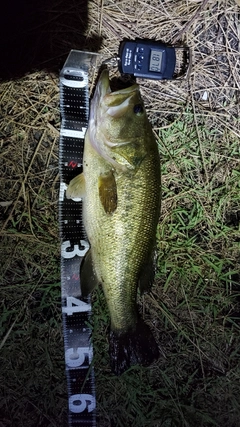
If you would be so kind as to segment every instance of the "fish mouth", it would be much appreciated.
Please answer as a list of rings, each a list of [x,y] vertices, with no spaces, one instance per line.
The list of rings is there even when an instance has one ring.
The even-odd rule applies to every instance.
[[[120,90],[112,91],[110,87],[109,74],[108,68],[102,71],[102,72],[98,81],[93,98],[91,102],[88,133],[91,145],[97,152],[101,156],[116,168],[124,169],[109,155],[107,148],[105,147],[113,147],[131,142],[130,141],[121,143],[117,141],[108,141],[104,129],[104,122],[106,122],[106,117],[117,119],[127,114],[127,112],[132,102],[132,97],[136,95],[136,92],[139,92],[139,86],[136,84]]]
[[[136,83],[131,86],[123,89],[112,91],[110,87],[109,74],[109,73],[108,69],[104,69],[101,74],[97,85],[97,88],[102,99],[105,95],[111,94],[109,95],[117,95],[126,96],[139,89],[139,87]]]
[[[96,97],[98,101],[99,100],[103,98],[103,97],[111,92],[109,77],[109,73],[107,69],[104,69],[101,74],[98,82],[96,88],[93,100],[94,103]]]
[[[97,114],[97,110],[100,106],[103,109],[102,114],[108,114],[113,117],[117,118],[122,116],[126,113],[132,98],[139,90],[139,86],[136,84],[126,88],[114,91],[111,90],[110,85],[109,77],[109,73],[108,69],[102,70],[91,104],[90,120],[93,119],[96,123]]]
[[[136,92],[139,92],[139,86],[136,84],[133,85],[124,89],[113,91],[111,91],[105,94],[103,99],[106,109],[107,107],[106,113],[111,116],[115,118],[118,118],[122,116],[127,113],[127,111],[131,103],[132,97],[135,96]],[[109,79],[108,77],[108,81],[109,83]]]

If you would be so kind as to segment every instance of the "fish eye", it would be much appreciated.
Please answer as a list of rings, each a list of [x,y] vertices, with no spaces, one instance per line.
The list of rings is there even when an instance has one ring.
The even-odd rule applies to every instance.
[[[143,113],[143,106],[141,104],[138,104],[134,105],[134,110],[133,108],[134,113],[138,115],[139,114]]]

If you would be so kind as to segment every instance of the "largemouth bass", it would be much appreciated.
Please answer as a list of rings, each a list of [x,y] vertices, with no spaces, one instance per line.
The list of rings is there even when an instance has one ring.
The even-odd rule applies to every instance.
[[[86,294],[98,283],[102,284],[111,318],[110,343],[109,347],[112,371],[119,375],[133,364],[150,365],[158,356],[158,348],[150,329],[139,316],[136,303],[137,287],[145,288],[151,278],[153,270],[153,253],[155,244],[156,228],[159,217],[160,205],[160,163],[157,145],[144,108],[138,84],[112,93],[110,87],[108,71],[104,70],[100,77],[91,103],[89,124],[85,139],[83,162],[83,173],[72,180],[67,188],[67,198],[83,197],[83,222],[90,244],[90,249],[82,263],[80,272],[82,292]]]

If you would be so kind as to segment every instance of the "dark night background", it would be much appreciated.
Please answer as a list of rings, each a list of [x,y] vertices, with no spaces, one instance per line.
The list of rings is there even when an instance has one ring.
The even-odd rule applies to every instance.
[[[71,49],[98,51],[100,44],[99,38],[94,39],[86,38],[84,34],[88,25],[88,18],[87,1],[83,0],[74,1],[40,0],[36,2],[28,0],[22,0],[18,1],[14,0],[5,3],[0,16],[0,78],[5,80],[11,78],[21,77],[24,73],[43,69],[51,71],[59,72],[68,54]]]

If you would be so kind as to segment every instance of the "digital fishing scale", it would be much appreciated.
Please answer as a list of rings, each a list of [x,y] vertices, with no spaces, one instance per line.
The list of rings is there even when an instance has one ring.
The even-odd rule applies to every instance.
[[[176,62],[176,52],[174,47],[168,47],[165,45],[151,41],[146,41],[142,40],[138,41],[125,41],[121,42],[119,50],[119,62],[118,66],[121,73],[133,75],[136,77],[151,79],[172,79],[174,73]]]
[[[82,201],[78,199],[72,200],[66,198],[66,190],[69,183],[75,176],[82,172],[82,164],[85,133],[88,125],[89,107],[89,99],[88,78],[90,69],[97,70],[102,63],[118,66],[120,73],[142,78],[162,80],[174,78],[176,63],[176,48],[168,46],[162,43],[137,39],[136,41],[126,40],[120,43],[118,55],[105,61],[101,61],[102,56],[98,54],[73,50],[70,53],[60,73],[60,100],[61,122],[59,152],[60,185],[59,200],[59,212],[61,247],[61,284],[63,328],[65,360],[68,394],[68,427],[96,427],[96,400],[94,374],[92,363],[93,357],[93,347],[91,341],[91,330],[88,325],[91,313],[91,306],[90,297],[86,298],[82,297],[79,271],[82,260],[89,248],[89,244],[83,228],[82,215]],[[189,53],[188,68],[189,72],[191,62]]]
[[[191,69],[191,50],[187,47],[175,47],[153,40],[136,39],[134,40],[123,40],[120,44],[118,54],[108,60],[104,61],[105,63],[109,62],[118,67],[120,74],[127,74],[139,78],[159,80],[165,80],[178,79],[183,77],[187,78]],[[178,60],[178,53],[182,53],[182,58]]]

